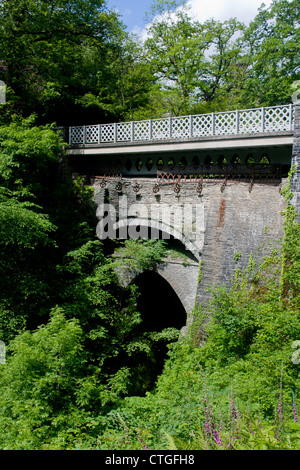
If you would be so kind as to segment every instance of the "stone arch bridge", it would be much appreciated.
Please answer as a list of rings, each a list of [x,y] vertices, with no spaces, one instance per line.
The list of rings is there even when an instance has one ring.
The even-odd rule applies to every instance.
[[[166,280],[176,293],[187,314],[191,313],[196,303],[205,303],[208,298],[207,289],[213,285],[228,284],[236,269],[246,269],[251,253],[258,260],[283,236],[283,220],[280,212],[286,207],[280,190],[286,182],[291,165],[295,165],[296,170],[292,178],[293,202],[300,214],[300,104],[236,111],[135,122],[80,126],[68,128],[67,166],[73,175],[85,175],[87,183],[93,186],[98,220],[97,234],[100,239],[111,238],[144,238],[165,239],[169,250],[169,256],[158,269],[158,273]]]

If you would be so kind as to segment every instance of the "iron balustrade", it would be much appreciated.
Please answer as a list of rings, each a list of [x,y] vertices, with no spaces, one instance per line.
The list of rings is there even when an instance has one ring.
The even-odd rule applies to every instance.
[[[293,130],[293,119],[294,109],[292,104],[279,106],[265,107],[242,110],[176,117],[138,121],[69,127],[69,145],[101,144],[135,142],[150,142],[166,140],[178,140],[190,138],[194,138],[262,133],[272,133]]]

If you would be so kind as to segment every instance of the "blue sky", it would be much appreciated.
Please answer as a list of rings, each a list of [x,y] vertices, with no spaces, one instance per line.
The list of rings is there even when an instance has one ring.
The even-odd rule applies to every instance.
[[[247,23],[255,17],[258,9],[263,2],[268,6],[271,4],[271,0],[240,0],[187,0],[187,4],[191,7],[191,15],[201,22],[213,17],[217,20],[224,21],[230,17],[234,17],[243,22]],[[126,25],[129,32],[141,33],[147,22],[145,19],[145,13],[150,11],[152,0],[107,0],[107,5],[111,8],[116,7],[122,16],[123,23]]]
[[[107,3],[110,8],[115,7],[121,14],[123,23],[126,25],[129,32],[142,30],[147,23],[144,18],[147,11],[149,11],[152,4],[152,0],[107,0]]]

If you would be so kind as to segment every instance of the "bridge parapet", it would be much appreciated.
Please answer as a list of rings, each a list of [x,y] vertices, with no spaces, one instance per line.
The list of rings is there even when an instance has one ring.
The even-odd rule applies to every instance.
[[[293,105],[265,107],[241,110],[176,117],[138,121],[80,126],[69,127],[69,145],[72,146],[93,144],[98,146],[116,143],[122,144],[137,142],[150,143],[159,141],[187,139],[235,135],[242,135],[262,133],[275,133],[293,130]]]

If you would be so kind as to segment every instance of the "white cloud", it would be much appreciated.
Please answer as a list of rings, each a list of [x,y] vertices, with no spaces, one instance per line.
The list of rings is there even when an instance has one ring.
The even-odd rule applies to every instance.
[[[143,30],[140,26],[136,25],[137,26],[134,26],[130,32],[130,33],[134,35],[141,36],[144,40],[145,38],[146,32],[144,28]]]
[[[254,19],[258,12],[259,7],[264,3],[266,7],[269,7],[272,2],[272,0],[228,0],[188,0],[186,3],[189,8],[189,14],[191,18],[200,21],[201,23],[211,18],[221,21],[227,20],[231,18],[237,18],[238,20],[247,24]],[[142,29],[137,26],[131,31],[140,36],[141,40],[145,40],[147,36],[147,31],[152,24],[148,24]]]
[[[271,3],[271,0],[266,0],[262,3],[262,0],[249,0],[245,1],[239,0],[188,0],[187,4],[191,9],[191,16],[200,21],[203,22],[210,18],[222,21],[228,20],[230,18],[234,17],[243,22],[248,23],[257,15],[259,6],[263,3],[268,7]]]

